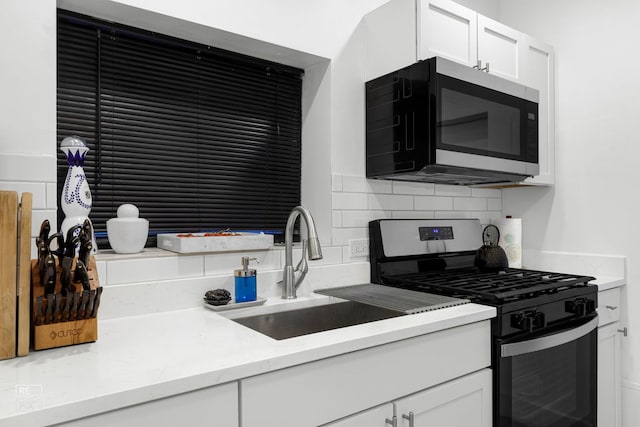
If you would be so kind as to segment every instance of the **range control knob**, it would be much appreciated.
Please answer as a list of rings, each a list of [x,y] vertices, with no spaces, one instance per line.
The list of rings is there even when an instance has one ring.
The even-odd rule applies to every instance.
[[[583,316],[585,314],[586,306],[586,305],[583,300],[579,299],[572,301],[566,301],[565,304],[565,311],[579,316]]]
[[[533,315],[533,323],[534,329],[542,328],[546,326],[546,321],[544,313],[540,312],[534,312]]]
[[[527,312],[516,313],[511,316],[511,326],[514,328],[525,331],[530,332],[538,328],[544,327],[546,323],[545,320],[544,314],[536,311],[525,311]]]
[[[596,304],[595,300],[586,298],[579,298],[572,301],[565,301],[565,311],[576,315],[581,316],[592,313],[596,311]]]

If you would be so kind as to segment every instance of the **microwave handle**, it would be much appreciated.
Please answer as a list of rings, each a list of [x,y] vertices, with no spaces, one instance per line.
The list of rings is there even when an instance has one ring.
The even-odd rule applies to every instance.
[[[510,357],[545,349],[568,343],[586,335],[598,327],[598,316],[594,316],[591,320],[584,324],[558,333],[542,337],[516,343],[504,344],[500,346],[501,357]]]

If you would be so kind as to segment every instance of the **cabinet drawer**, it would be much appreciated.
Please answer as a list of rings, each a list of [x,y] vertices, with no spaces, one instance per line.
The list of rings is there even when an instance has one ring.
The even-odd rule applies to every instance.
[[[490,366],[491,361],[490,338],[490,322],[487,320],[350,353],[241,380],[241,417],[243,427],[276,427],[284,425],[293,425],[297,427],[316,426],[368,409],[395,399]]]
[[[621,293],[620,288],[615,288],[604,291],[598,293],[598,303],[599,327],[620,320],[621,302]]]

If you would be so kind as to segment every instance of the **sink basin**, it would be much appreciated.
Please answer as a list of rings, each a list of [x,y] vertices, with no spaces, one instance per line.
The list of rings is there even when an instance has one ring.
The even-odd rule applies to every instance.
[[[405,313],[351,301],[349,301],[278,312],[231,319],[236,322],[278,340],[350,326],[401,316]]]

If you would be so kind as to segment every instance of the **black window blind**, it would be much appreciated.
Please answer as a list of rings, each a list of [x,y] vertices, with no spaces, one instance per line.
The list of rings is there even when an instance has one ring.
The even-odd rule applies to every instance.
[[[290,209],[300,203],[301,151],[301,70],[270,62],[59,10],[57,34],[57,148],[64,137],[74,134],[82,137],[89,147],[84,167],[92,194],[93,206],[90,214],[101,248],[106,244],[106,221],[115,216],[119,204],[132,203],[138,206],[141,216],[151,221],[148,245],[154,245],[156,233],[209,231],[229,228],[233,230],[261,230],[278,234],[283,232]],[[58,149],[58,196],[62,190],[68,167],[64,154]],[[61,224],[64,215],[60,208],[58,216]]]

